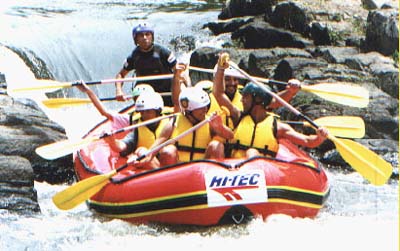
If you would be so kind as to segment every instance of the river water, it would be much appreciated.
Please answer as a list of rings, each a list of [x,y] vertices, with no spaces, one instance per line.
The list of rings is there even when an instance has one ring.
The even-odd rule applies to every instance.
[[[266,221],[257,219],[245,225],[203,228],[175,227],[159,225],[134,225],[122,221],[102,218],[87,210],[84,204],[70,211],[60,211],[51,203],[51,197],[68,186],[35,182],[42,213],[23,217],[0,210],[0,250],[129,250],[143,248],[165,248],[176,250],[201,250],[210,248],[232,250],[250,249],[254,248],[280,250],[395,250],[399,250],[398,182],[393,180],[381,187],[372,186],[356,173],[346,174],[329,168],[327,172],[331,187],[331,193],[326,206],[315,219],[302,219],[279,215],[270,216]],[[170,40],[180,36],[195,36],[197,46],[222,43],[220,38],[211,36],[202,26],[206,22],[216,20],[221,7],[219,1],[188,1],[84,0],[45,1],[27,0],[2,0],[0,7],[0,45],[11,47],[25,55],[33,64],[29,67],[23,64],[19,56],[0,46],[0,72],[6,73],[8,84],[17,87],[36,84],[34,73],[42,79],[49,75],[58,81],[95,80],[113,78],[132,49],[131,28],[138,22],[144,20],[156,25],[156,39],[158,43],[172,47]],[[42,92],[28,96],[35,99],[48,116],[65,127],[69,137],[77,137],[83,134],[101,119],[91,106],[53,110],[45,109],[38,100],[45,98]],[[115,95],[113,86],[95,86],[97,92],[102,98]],[[181,48],[174,48],[180,61],[188,61],[189,52]],[[110,109],[119,109],[124,104],[111,102],[106,105]],[[73,89],[63,95],[80,97]],[[46,66],[47,70],[37,71],[39,65]],[[78,111],[80,119],[76,124]]]

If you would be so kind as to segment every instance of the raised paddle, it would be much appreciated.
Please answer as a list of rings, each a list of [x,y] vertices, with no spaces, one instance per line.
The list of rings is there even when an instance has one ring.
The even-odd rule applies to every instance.
[[[349,83],[343,82],[337,82],[333,83],[320,83],[309,85],[301,85],[301,90],[312,93],[318,96],[323,99],[340,104],[354,107],[363,108],[367,107],[369,102],[369,94],[368,90],[360,86]],[[275,80],[264,78],[259,77],[251,76],[255,80],[265,83],[271,83],[276,84],[287,85],[287,83]],[[211,73],[215,73],[215,70],[211,69],[207,69],[198,67],[190,66],[189,69],[204,72]],[[227,73],[228,76],[232,76],[239,77],[236,75],[231,75]]]
[[[331,134],[338,137],[347,138],[363,138],[365,135],[365,124],[362,118],[354,116],[325,116],[327,117],[322,117],[314,120],[314,123],[327,128]],[[297,121],[282,121],[282,122],[293,125],[300,125],[308,127],[313,127],[309,122]]]
[[[91,104],[92,102],[90,99],[86,98],[55,98],[51,99],[46,99],[41,102],[48,108],[53,109],[66,107],[83,105],[87,104]],[[107,98],[101,98],[100,101],[115,101],[117,97],[109,97]],[[162,96],[170,96],[172,92],[164,92],[159,94]],[[126,97],[128,98],[126,99],[130,99],[133,97],[130,95]]]
[[[384,185],[392,174],[392,165],[384,160],[377,154],[354,141],[346,139],[338,139],[329,133],[328,137],[335,145],[337,150],[341,155],[344,160],[365,178],[372,184],[377,185]],[[237,66],[234,62],[229,61],[229,64],[240,72],[245,77],[256,84],[265,91],[272,96],[296,115],[310,123],[315,128],[320,127],[312,120],[300,112],[276,94],[267,89],[266,87]]]
[[[35,151],[38,155],[45,159],[51,160],[59,158],[66,155],[70,154],[79,149],[93,142],[124,132],[132,130],[136,128],[157,122],[177,115],[178,113],[168,115],[159,117],[153,119],[147,120],[143,122],[119,129],[115,131],[98,136],[86,137],[88,138],[73,140],[66,140],[53,143],[38,147]]]
[[[38,85],[20,88],[13,89],[9,88],[6,92],[11,93],[25,92],[41,90],[51,91],[55,89],[71,87],[76,86],[81,84],[79,81],[75,82],[61,82],[53,80],[36,80]],[[144,76],[127,78],[117,79],[107,79],[98,81],[86,82],[86,86],[87,85],[106,84],[118,82],[142,81],[154,80],[167,79],[171,79],[173,76],[173,74],[161,74],[163,75],[158,75]]]
[[[89,199],[109,183],[109,179],[122,170],[129,166],[132,163],[127,163],[105,174],[97,175],[91,177],[80,181],[79,182],[60,192],[53,196],[53,202],[59,209],[66,210],[72,209],[81,203]],[[149,150],[144,154],[138,157],[135,161],[139,161],[143,159],[150,154],[154,153],[158,151],[162,148],[167,145],[172,144],[208,123],[213,119],[214,119],[216,115],[213,115],[175,137],[170,139],[159,145]]]

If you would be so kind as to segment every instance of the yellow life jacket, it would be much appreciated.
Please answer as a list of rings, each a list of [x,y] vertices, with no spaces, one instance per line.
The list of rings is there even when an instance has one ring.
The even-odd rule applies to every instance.
[[[161,112],[162,115],[166,115],[173,114],[174,112],[174,107],[166,106],[164,106]]]
[[[243,110],[243,106],[241,100],[242,95],[240,94],[239,89],[240,89],[244,88],[242,86],[238,86],[238,88],[232,100],[231,99],[232,104],[236,107],[241,111]],[[223,121],[227,127],[228,125],[228,127],[233,130],[234,129],[234,125],[232,120],[230,116],[225,116],[221,118],[223,119]]]
[[[210,106],[206,116],[209,116],[216,111],[219,113],[223,122],[227,122],[228,120],[226,114],[222,112],[222,110],[215,97],[212,93],[209,93],[210,101]],[[214,139],[224,143],[225,139],[217,135],[212,138]],[[226,125],[228,125],[227,123]]]
[[[222,110],[213,94],[209,94],[210,98],[210,108],[207,114],[209,116],[215,111],[222,111]],[[233,130],[234,128],[233,123],[230,116],[228,116],[224,113],[221,112],[220,115],[224,124]],[[219,141],[223,142],[225,140],[218,136],[217,136]],[[240,103],[241,105],[240,96],[239,98]],[[240,95],[240,93],[236,93],[239,95]],[[214,104],[215,102],[215,106]],[[242,105],[241,106],[242,108]]]
[[[141,118],[141,114],[138,112],[134,112],[130,113],[130,121],[129,121],[131,125],[136,121],[140,119]]]
[[[164,126],[168,120],[164,119],[159,122],[158,126],[154,132],[151,130],[146,126],[142,126],[137,128],[137,141],[136,148],[141,147],[145,147],[148,149],[152,146],[155,141],[155,140],[160,134]],[[140,120],[139,119],[138,123],[144,122]]]
[[[234,95],[233,99],[231,100],[232,104],[236,107],[241,111],[243,110],[243,106],[241,100],[242,95],[239,92],[239,90],[238,88]],[[234,130],[234,125],[232,120],[230,116],[226,116],[226,119],[224,120],[226,125],[233,130]],[[239,86],[237,87],[239,88]]]
[[[187,161],[200,159],[204,159],[205,155],[205,151],[208,144],[211,140],[209,124],[207,123],[192,133],[187,135],[181,139],[175,144],[178,150],[179,160],[182,161]],[[182,133],[194,125],[182,114],[180,114],[176,117],[175,126],[171,137],[175,137]]]
[[[133,120],[134,121],[141,118],[141,116],[140,112],[134,111],[132,112],[130,112],[130,124],[133,124]],[[162,108],[161,115],[167,115],[172,114],[174,113],[174,109],[173,107],[165,106]]]
[[[233,151],[231,156],[234,158],[240,158],[246,156],[246,149],[253,148],[257,150],[265,156],[275,157],[279,147],[278,142],[275,136],[276,121],[274,116],[268,116],[262,121],[256,124],[254,122],[250,115],[245,115],[247,116],[242,117],[238,125],[234,131],[234,138],[230,142],[230,147]]]
[[[209,109],[207,113],[207,116],[209,116],[214,112],[216,111],[219,112],[221,111],[221,108],[217,101],[215,97],[212,93],[209,93],[210,101],[210,105]]]

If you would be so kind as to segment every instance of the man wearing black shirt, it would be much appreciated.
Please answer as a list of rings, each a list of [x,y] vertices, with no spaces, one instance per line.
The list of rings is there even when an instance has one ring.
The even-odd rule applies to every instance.
[[[132,51],[131,55],[126,58],[122,68],[116,76],[116,78],[124,78],[131,70],[135,70],[136,76],[144,76],[166,74],[172,73],[177,62],[175,55],[167,48],[154,43],[154,29],[147,24],[140,24],[132,29],[132,34],[134,42],[137,47]],[[164,80],[145,81],[146,83],[151,85],[156,92],[169,92],[171,87],[171,79],[166,79]],[[116,82],[116,96],[118,101],[125,101],[126,99],[125,95],[122,90],[123,82]],[[164,96],[164,102],[166,106],[172,106],[172,101],[170,96]],[[139,85],[139,82],[135,83]]]

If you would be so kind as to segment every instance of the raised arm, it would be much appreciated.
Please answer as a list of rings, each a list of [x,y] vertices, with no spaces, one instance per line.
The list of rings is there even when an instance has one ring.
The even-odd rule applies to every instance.
[[[295,79],[290,79],[287,84],[286,89],[278,93],[279,96],[287,102],[290,102],[291,100],[297,93],[300,89],[301,84],[299,80]],[[268,107],[270,110],[275,109],[281,107],[282,105],[281,103],[274,99],[273,100],[269,106]]]
[[[210,121],[210,125],[211,135],[214,136],[219,136],[225,139],[232,139],[234,135],[232,130],[223,123],[221,116],[218,115],[217,117]]]
[[[226,94],[225,93],[224,73],[227,68],[229,67],[229,63],[224,60],[223,59],[223,54],[220,54],[217,67],[217,70],[214,77],[213,94],[216,99],[218,103],[221,107],[223,106],[227,108],[229,112],[233,122],[236,125],[238,122],[240,117],[241,111],[235,106],[233,104]]]
[[[121,82],[117,82],[115,83],[116,91],[116,97],[118,101],[126,101],[125,95],[122,89],[123,84],[122,80]],[[122,68],[116,76],[115,78],[117,79],[121,79],[125,78],[125,77],[129,72],[129,71]]]
[[[84,81],[81,81],[81,84],[77,86],[79,90],[87,94],[89,98],[92,102],[101,115],[107,117],[107,119],[112,120],[113,120],[113,116],[112,115],[105,107],[93,91],[86,85]]]
[[[180,111],[179,100],[179,95],[181,91],[181,84],[183,84],[186,86],[190,86],[190,80],[187,74],[187,69],[186,65],[182,64],[176,64],[174,68],[174,74],[172,82],[171,90],[172,94],[172,99],[174,107],[174,112],[178,112]]]

